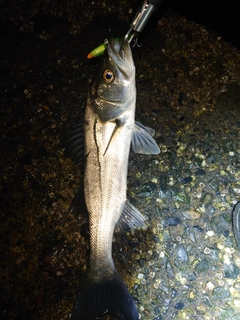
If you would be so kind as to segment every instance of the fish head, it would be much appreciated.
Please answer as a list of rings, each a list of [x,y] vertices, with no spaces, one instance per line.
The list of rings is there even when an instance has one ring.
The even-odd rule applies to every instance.
[[[91,86],[90,93],[91,104],[102,122],[111,121],[116,119],[129,108],[135,108],[136,93],[135,82],[135,69],[130,46],[128,42],[121,46],[122,40],[111,39],[107,44],[99,71]]]

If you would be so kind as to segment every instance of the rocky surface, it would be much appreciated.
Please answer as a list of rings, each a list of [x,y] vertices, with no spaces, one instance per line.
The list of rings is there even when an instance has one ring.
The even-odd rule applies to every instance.
[[[240,319],[240,253],[237,248],[232,229],[232,210],[240,195],[240,146],[239,142],[240,66],[240,52],[205,26],[189,21],[169,10],[163,15],[157,25],[146,34],[141,48],[133,48],[133,54],[136,66],[137,102],[136,119],[156,130],[156,139],[161,149],[161,154],[152,157],[130,153],[128,185],[128,198],[147,218],[147,229],[128,232],[122,231],[116,233],[113,245],[113,255],[117,267],[135,300],[141,319]],[[11,6],[2,0],[1,5],[2,40],[0,74],[1,91],[0,130],[1,135],[0,154],[1,171],[0,180],[1,213],[0,234],[1,266],[0,275],[1,319],[69,319],[71,311],[85,267],[88,251],[86,217],[72,215],[68,209],[81,180],[81,169],[69,158],[64,155],[63,142],[71,128],[82,119],[85,96],[90,81],[96,72],[99,60],[88,61],[85,56],[108,35],[109,23],[117,36],[124,34],[134,8],[132,2],[101,2],[38,1],[32,4],[26,1],[11,1]]]

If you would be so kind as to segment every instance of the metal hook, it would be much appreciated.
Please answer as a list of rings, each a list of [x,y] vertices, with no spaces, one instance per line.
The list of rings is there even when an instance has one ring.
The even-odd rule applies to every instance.
[[[138,42],[138,38],[137,37],[133,40],[133,44],[132,47],[134,48],[136,45],[138,48],[142,47],[142,42],[140,45]]]

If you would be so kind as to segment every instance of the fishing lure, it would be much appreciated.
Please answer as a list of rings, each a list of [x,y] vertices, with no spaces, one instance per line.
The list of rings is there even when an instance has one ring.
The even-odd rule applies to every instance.
[[[103,54],[105,50],[106,46],[108,42],[108,41],[109,40],[105,39],[103,44],[100,45],[90,52],[87,56],[88,59],[90,59],[94,57],[97,57]]]
[[[94,58],[99,56],[103,54],[105,50],[106,46],[108,42],[108,41],[109,40],[105,39],[103,44],[100,45],[90,52],[87,56],[88,59],[90,59],[94,57]],[[127,39],[129,43],[130,43],[133,37],[133,35],[129,35],[129,37]],[[139,46],[137,43],[137,39],[136,37],[133,47],[136,45]],[[115,40],[119,41],[120,38],[115,38]]]
[[[88,59],[94,58],[99,56],[103,54],[105,50],[106,46],[109,40],[105,39],[103,44],[100,45],[90,52],[87,56]],[[132,47],[136,47],[134,46],[140,47],[143,45],[138,43],[138,38],[136,38],[133,40],[133,44]],[[129,35],[128,42],[131,43],[129,42],[133,39],[133,35]],[[121,38],[115,38],[115,40],[119,40]]]

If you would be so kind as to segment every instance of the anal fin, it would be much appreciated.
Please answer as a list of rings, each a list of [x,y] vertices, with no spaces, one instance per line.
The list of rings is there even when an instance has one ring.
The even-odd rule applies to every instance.
[[[139,228],[146,228],[145,222],[146,218],[141,214],[141,212],[132,205],[129,200],[126,200],[120,219],[118,223],[124,225],[122,226],[128,229]]]

